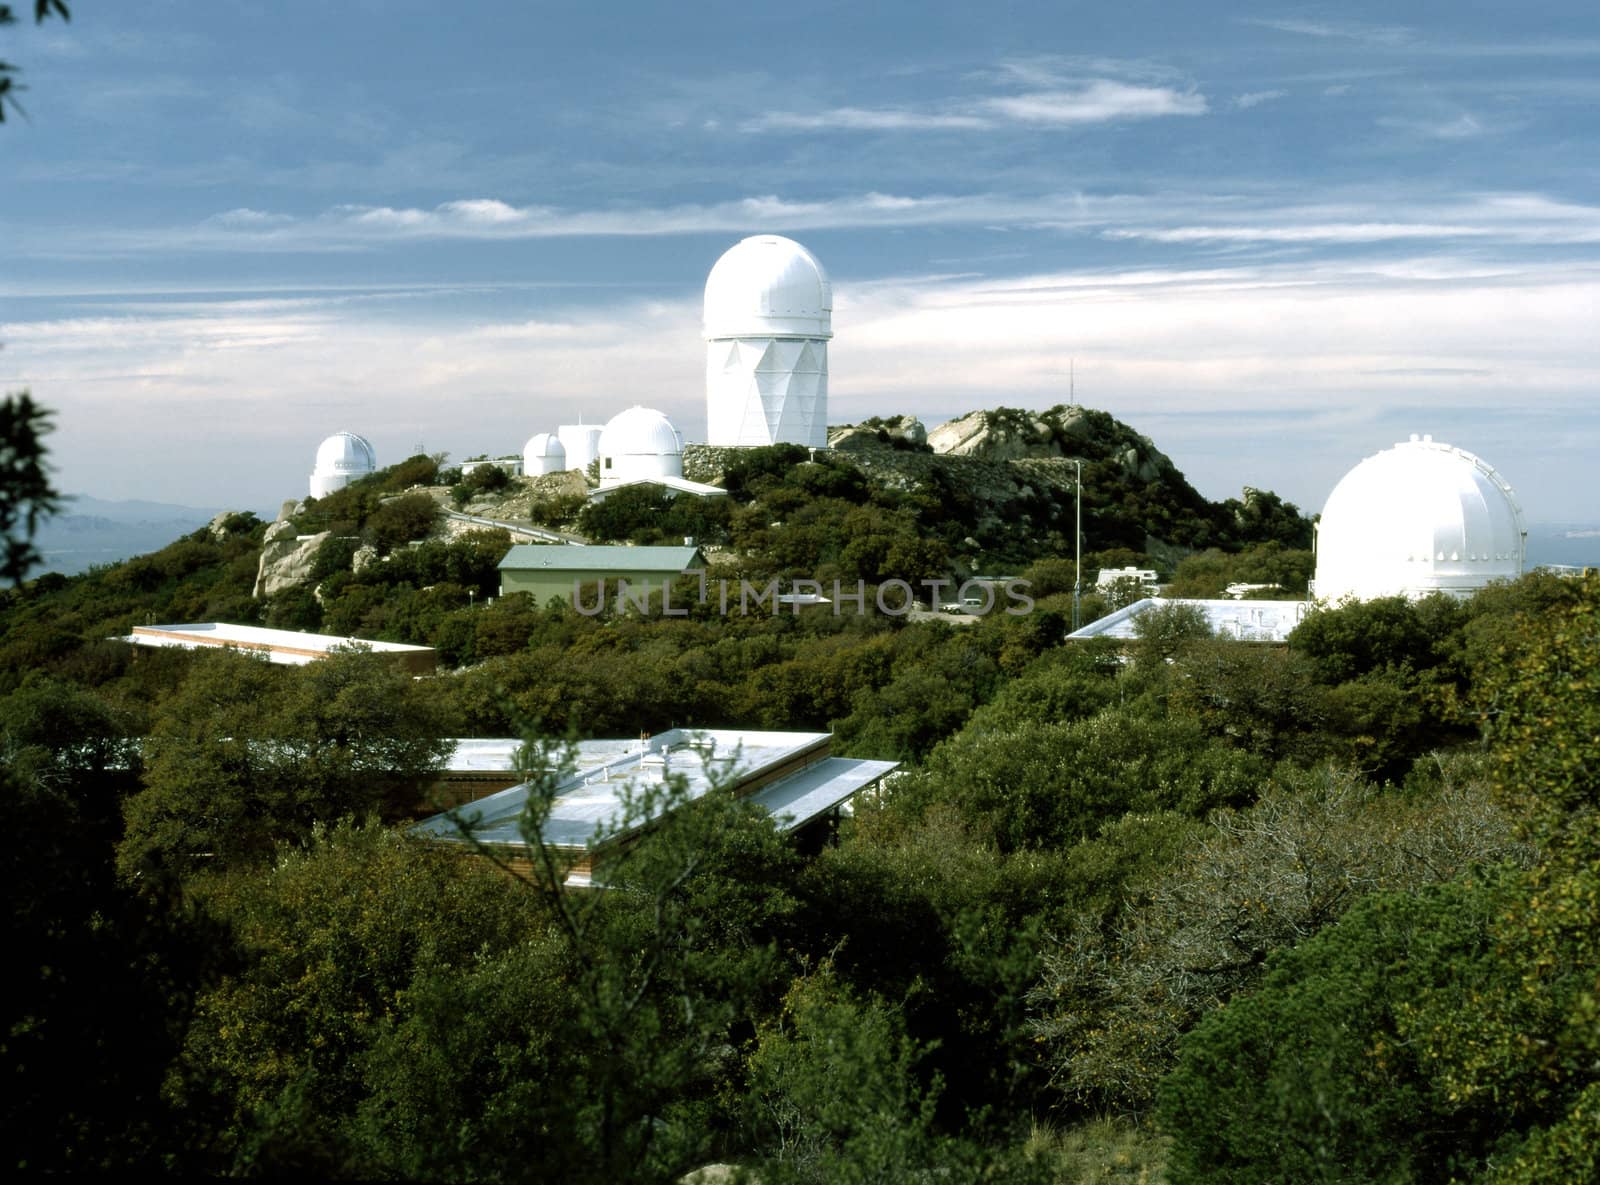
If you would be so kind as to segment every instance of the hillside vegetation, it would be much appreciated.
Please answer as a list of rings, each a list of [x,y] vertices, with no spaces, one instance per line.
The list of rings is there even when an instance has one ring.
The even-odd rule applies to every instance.
[[[489,531],[442,537],[437,516],[452,496],[428,457],[296,510],[284,534],[321,535],[304,581],[262,600],[251,596],[269,524],[235,515],[126,565],[23,585],[0,601],[0,714],[15,987],[6,1006],[7,1151],[21,1169],[380,1179],[669,1181],[716,1161],[777,1181],[1589,1183],[1600,1171],[1600,584],[1531,576],[1464,601],[1387,599],[1314,612],[1281,648],[1217,640],[1181,605],[1146,615],[1134,645],[1069,644],[1071,552],[1043,543],[1015,554],[1037,597],[1033,613],[967,622],[830,611],[668,618],[488,599],[504,537]],[[677,811],[601,874],[610,890],[576,897],[409,838],[397,824],[451,735],[622,736],[677,725],[833,729],[836,752],[902,760],[902,771],[831,834],[785,839],[759,814],[717,794]],[[987,565],[982,474],[1063,462],[1049,457],[938,457],[870,429],[860,451],[752,450],[721,466],[728,499],[695,505],[609,499],[597,513],[551,502],[550,516],[601,538],[678,529],[689,512],[726,572],[869,580]],[[439,645],[447,671],[410,681],[360,653],[279,669],[230,653],[137,652],[108,638],[141,621],[210,618],[293,624]],[[1139,494],[1193,534],[1173,578],[1213,582],[1251,565],[1295,571],[1294,508],[1249,513],[1182,501],[1160,474]],[[1177,542],[1145,523],[1140,544],[1102,547],[1094,563],[1166,562],[1142,541]],[[1096,494],[1125,513],[1122,475]]]

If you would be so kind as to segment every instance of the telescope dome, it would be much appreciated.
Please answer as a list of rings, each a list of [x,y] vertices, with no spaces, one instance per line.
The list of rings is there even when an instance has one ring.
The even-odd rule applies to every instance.
[[[1511,486],[1489,464],[1468,451],[1417,435],[1361,462],[1338,483],[1328,497],[1317,530],[1317,560],[1312,592],[1327,601],[1402,595],[1416,598],[1440,591],[1464,597],[1496,579],[1515,579],[1523,572],[1526,532],[1522,512]]]
[[[790,239],[773,234],[748,237],[725,252],[711,269],[705,286],[703,332],[705,340],[751,337],[798,337],[824,339],[831,338],[832,288],[823,266],[805,247]]]
[[[317,450],[314,468],[310,481],[310,493],[312,497],[321,498],[375,471],[377,467],[374,448],[363,436],[347,432],[338,432],[324,440]]]
[[[635,406],[620,413],[607,422],[599,438],[600,480],[603,485],[658,476],[681,477],[683,444],[680,434],[665,415],[656,410]]]

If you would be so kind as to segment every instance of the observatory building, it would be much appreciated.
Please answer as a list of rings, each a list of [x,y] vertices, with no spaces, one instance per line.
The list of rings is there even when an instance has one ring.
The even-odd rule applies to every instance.
[[[536,476],[560,472],[568,468],[567,453],[562,443],[556,436],[549,433],[537,433],[529,439],[523,450],[522,471],[525,476]]]
[[[348,432],[339,432],[324,440],[317,451],[314,469],[310,477],[309,492],[312,498],[322,498],[374,472],[377,468],[374,448],[364,437]]]
[[[599,437],[599,476],[602,487],[642,480],[682,477],[683,442],[680,434],[663,413],[637,405],[620,413],[607,422]]]
[[[1434,441],[1430,435],[1410,439],[1362,461],[1336,485],[1325,504],[1317,530],[1315,575],[1310,592],[1331,603],[1349,597],[1361,600],[1397,595],[1419,598],[1437,591],[1464,597],[1496,579],[1516,579],[1523,571],[1527,530],[1513,489],[1489,464],[1467,451]]]
[[[721,256],[708,275],[704,296],[703,335],[708,347],[706,372],[708,443],[714,446],[760,446],[783,442],[812,447],[826,447],[828,360],[832,305],[831,284],[819,261],[801,245],[782,236],[762,235],[744,239]]]
[[[599,459],[599,443],[602,431],[599,425],[561,425],[557,431],[558,438],[565,451],[566,467],[570,469],[587,470],[588,466]]]

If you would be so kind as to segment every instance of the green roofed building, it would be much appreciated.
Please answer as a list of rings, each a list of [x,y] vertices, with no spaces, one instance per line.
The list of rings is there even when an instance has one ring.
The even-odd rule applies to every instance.
[[[554,597],[572,602],[575,588],[604,579],[609,597],[619,581],[627,581],[631,587],[659,589],[664,581],[669,581],[689,571],[704,568],[707,561],[697,546],[528,545],[514,545],[500,563],[501,594],[528,593],[542,606]]]

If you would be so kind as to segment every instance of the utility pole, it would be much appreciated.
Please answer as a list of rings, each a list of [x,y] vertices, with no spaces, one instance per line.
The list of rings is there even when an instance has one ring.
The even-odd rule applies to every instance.
[[[1072,462],[1075,466],[1075,555],[1072,627],[1074,633],[1081,628],[1081,544],[1082,537],[1081,522],[1082,458],[1071,458]]]

